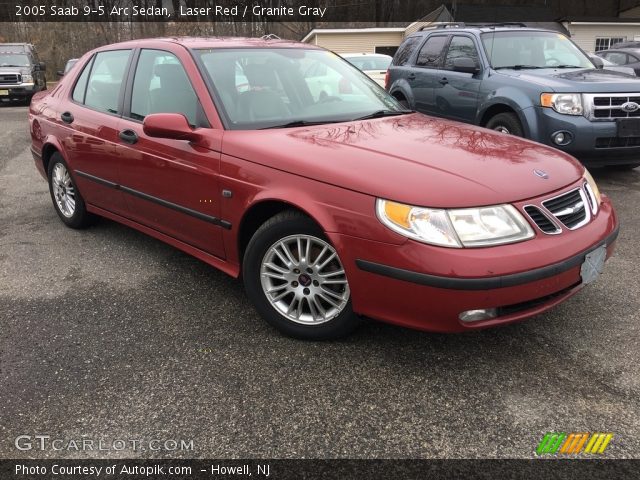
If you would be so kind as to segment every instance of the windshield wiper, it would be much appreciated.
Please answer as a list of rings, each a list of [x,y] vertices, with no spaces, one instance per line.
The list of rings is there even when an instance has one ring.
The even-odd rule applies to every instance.
[[[414,110],[380,110],[369,114],[355,118],[350,121],[355,121],[371,119],[380,118],[390,116],[404,115],[405,114],[414,113]]]
[[[287,123],[274,125],[260,128],[261,129],[269,129],[286,128],[290,128],[308,126],[312,126],[332,123],[336,123],[341,122],[346,120],[340,120],[318,121],[295,120]]]
[[[589,68],[587,67],[579,66],[575,65],[558,65],[550,68]]]
[[[24,65],[20,65],[6,64],[1,64],[0,67],[24,67]]]
[[[494,67],[495,70],[504,69],[512,69],[516,70],[527,69],[536,69],[549,68],[553,68],[551,67],[544,67],[532,65],[525,65],[520,64],[516,65],[504,66]]]

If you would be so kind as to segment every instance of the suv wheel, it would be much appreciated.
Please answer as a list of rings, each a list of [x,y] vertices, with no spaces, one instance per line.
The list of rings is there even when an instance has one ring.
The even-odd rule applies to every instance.
[[[96,217],[87,211],[84,201],[74,184],[67,165],[59,153],[54,153],[50,160],[48,170],[49,188],[54,207],[61,220],[69,227],[78,229],[87,227],[95,221]]]
[[[286,335],[302,339],[319,340],[345,336],[357,327],[360,319],[352,312],[349,286],[343,266],[336,250],[328,241],[319,227],[308,217],[298,212],[286,211],[271,218],[258,229],[247,246],[243,263],[243,278],[247,294],[260,314],[266,321]]]
[[[506,113],[501,113],[494,116],[486,123],[485,127],[497,131],[521,137],[524,137],[524,132],[521,124],[516,114],[505,112]]]

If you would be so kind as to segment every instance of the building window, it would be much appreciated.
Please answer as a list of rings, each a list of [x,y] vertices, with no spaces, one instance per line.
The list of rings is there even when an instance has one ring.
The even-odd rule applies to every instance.
[[[596,52],[609,49],[613,47],[617,43],[621,42],[626,41],[626,37],[596,37],[595,50]]]
[[[375,53],[388,55],[393,57],[398,49],[398,46],[375,46]]]

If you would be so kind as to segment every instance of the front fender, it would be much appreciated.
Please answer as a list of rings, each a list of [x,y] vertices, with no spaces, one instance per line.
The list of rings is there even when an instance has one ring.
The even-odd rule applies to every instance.
[[[478,110],[476,121],[477,124],[482,126],[485,122],[485,114],[492,108],[499,105],[508,107],[514,111],[518,117],[523,127],[526,138],[535,140],[540,130],[537,124],[537,118],[535,114],[534,103],[526,92],[514,87],[505,87],[490,91],[481,99]]]

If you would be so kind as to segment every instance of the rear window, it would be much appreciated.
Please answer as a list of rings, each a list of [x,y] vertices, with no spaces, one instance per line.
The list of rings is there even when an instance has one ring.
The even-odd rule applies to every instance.
[[[406,65],[411,57],[415,50],[418,46],[422,38],[421,36],[414,36],[410,37],[401,44],[393,58],[392,65],[399,66]]]

